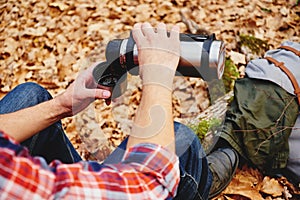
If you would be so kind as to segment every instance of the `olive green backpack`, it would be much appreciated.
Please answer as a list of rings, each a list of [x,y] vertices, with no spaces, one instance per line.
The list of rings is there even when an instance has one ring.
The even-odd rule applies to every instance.
[[[234,98],[226,114],[223,129],[219,136],[226,140],[238,151],[240,155],[266,173],[270,174],[287,167],[290,149],[289,138],[299,114],[300,96],[300,90],[299,86],[300,78],[300,62],[299,55],[300,43],[286,42],[279,49],[267,51],[265,58],[254,60],[249,62],[246,68],[246,77],[236,81],[234,91]],[[296,166],[300,164],[299,160],[297,162]],[[300,139],[299,142],[296,146],[300,146]],[[297,176],[300,177],[300,170]]]

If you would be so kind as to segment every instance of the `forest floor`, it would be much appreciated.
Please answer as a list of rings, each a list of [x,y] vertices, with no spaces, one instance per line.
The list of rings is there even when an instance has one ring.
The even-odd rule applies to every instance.
[[[278,47],[285,40],[299,41],[300,27],[300,12],[299,1],[293,0],[226,0],[222,1],[216,0],[101,0],[63,0],[59,1],[51,0],[0,0],[0,98],[18,84],[30,81],[38,83],[48,89],[53,96],[58,95],[73,81],[80,72],[94,62],[105,59],[105,49],[108,42],[114,39],[127,38],[134,23],[147,21],[154,25],[161,21],[168,25],[177,24],[181,27],[181,32],[197,34],[214,33],[218,39],[224,41],[226,45],[226,54],[236,65],[240,77],[243,77],[246,64],[251,59],[262,56],[266,50]],[[67,134],[78,151],[84,159],[102,161],[128,135],[133,117],[140,99],[141,84],[138,77],[130,76],[125,94],[108,106],[98,100],[88,108],[76,116],[64,119],[63,124]],[[275,179],[261,174],[258,170],[245,166],[239,169],[230,185],[217,199],[299,199],[300,192],[283,177]],[[209,108],[211,101],[206,82],[199,78],[184,77],[177,77],[174,83],[174,118],[178,121],[186,123],[195,119],[199,114]],[[241,39],[245,37],[256,38],[261,44],[249,41],[245,46]]]

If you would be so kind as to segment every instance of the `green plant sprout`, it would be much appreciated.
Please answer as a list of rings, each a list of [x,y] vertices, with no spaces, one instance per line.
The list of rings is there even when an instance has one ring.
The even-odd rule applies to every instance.
[[[213,133],[219,128],[221,124],[221,120],[216,118],[212,118],[210,119],[200,119],[200,122],[197,124],[192,124],[188,125],[194,132],[198,137],[201,140],[203,140],[207,134],[211,132]]]
[[[232,91],[234,86],[235,80],[240,77],[240,75],[237,67],[234,63],[230,58],[226,58],[225,62],[225,66],[224,73],[222,77],[223,82],[226,92]]]

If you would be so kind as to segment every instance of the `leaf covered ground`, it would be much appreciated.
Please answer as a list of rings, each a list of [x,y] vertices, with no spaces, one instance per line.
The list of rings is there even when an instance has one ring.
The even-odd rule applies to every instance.
[[[276,48],[285,40],[299,41],[300,27],[300,10],[299,1],[295,0],[220,0],[103,0],[99,1],[93,0],[0,0],[0,97],[4,95],[18,84],[29,81],[37,82],[49,90],[53,96],[63,91],[76,77],[79,72],[97,60],[105,60],[104,52],[107,42],[113,39],[127,37],[134,23],[148,21],[154,25],[161,21],[169,24],[179,24],[183,33],[215,33],[218,39],[226,43],[226,53],[238,68],[240,76],[243,76],[245,65],[250,59],[260,56],[269,48]],[[140,80],[136,77],[129,77],[129,84],[125,94],[109,106],[105,106],[102,101],[98,101],[76,117],[68,118],[63,120],[64,126],[69,137],[80,153],[86,159],[91,159],[101,161],[127,136],[131,126],[131,122],[140,99]],[[261,175],[257,170],[245,167],[239,170],[230,185],[218,199],[296,199],[299,192],[284,179],[274,179]],[[176,78],[174,86],[174,116],[176,120],[185,122],[191,120],[209,107],[210,103],[206,82],[198,78],[182,78]]]

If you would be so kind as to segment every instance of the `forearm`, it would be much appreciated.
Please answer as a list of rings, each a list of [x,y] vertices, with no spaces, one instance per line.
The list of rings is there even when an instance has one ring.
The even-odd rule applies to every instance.
[[[18,141],[21,142],[30,137],[61,119],[65,117],[69,117],[74,115],[80,112],[88,106],[92,102],[96,99],[104,99],[110,97],[110,92],[106,90],[98,88],[92,76],[92,71],[98,63],[96,63],[90,67],[86,70],[79,74],[75,81],[62,93],[53,99],[35,106],[20,110],[12,113],[0,115],[0,129]]]
[[[132,32],[139,52],[138,59],[140,71],[140,76],[143,82],[143,89],[141,102],[137,111],[127,145],[128,148],[136,144],[145,142],[158,144],[168,148],[175,153],[175,146],[172,107],[172,83],[179,60],[180,51],[179,26],[175,26],[171,29],[169,37],[167,33],[166,25],[159,22],[156,32],[149,23],[144,23],[142,24],[136,24]]]
[[[62,107],[57,99],[53,99],[48,101],[47,101],[34,106],[23,109],[12,113],[4,114],[0,114],[0,129],[13,138],[19,142],[23,141],[56,122],[65,117],[69,115],[69,111]]]
[[[129,137],[127,147],[128,148],[136,144],[145,142],[158,144],[166,147],[172,151],[174,151],[175,147],[174,140],[174,133],[172,109],[172,92],[168,89],[164,87],[157,85],[143,85],[143,95],[138,109],[134,121],[134,126],[139,127],[137,128],[133,127],[132,131]],[[151,116],[150,112],[156,106],[156,110]]]

